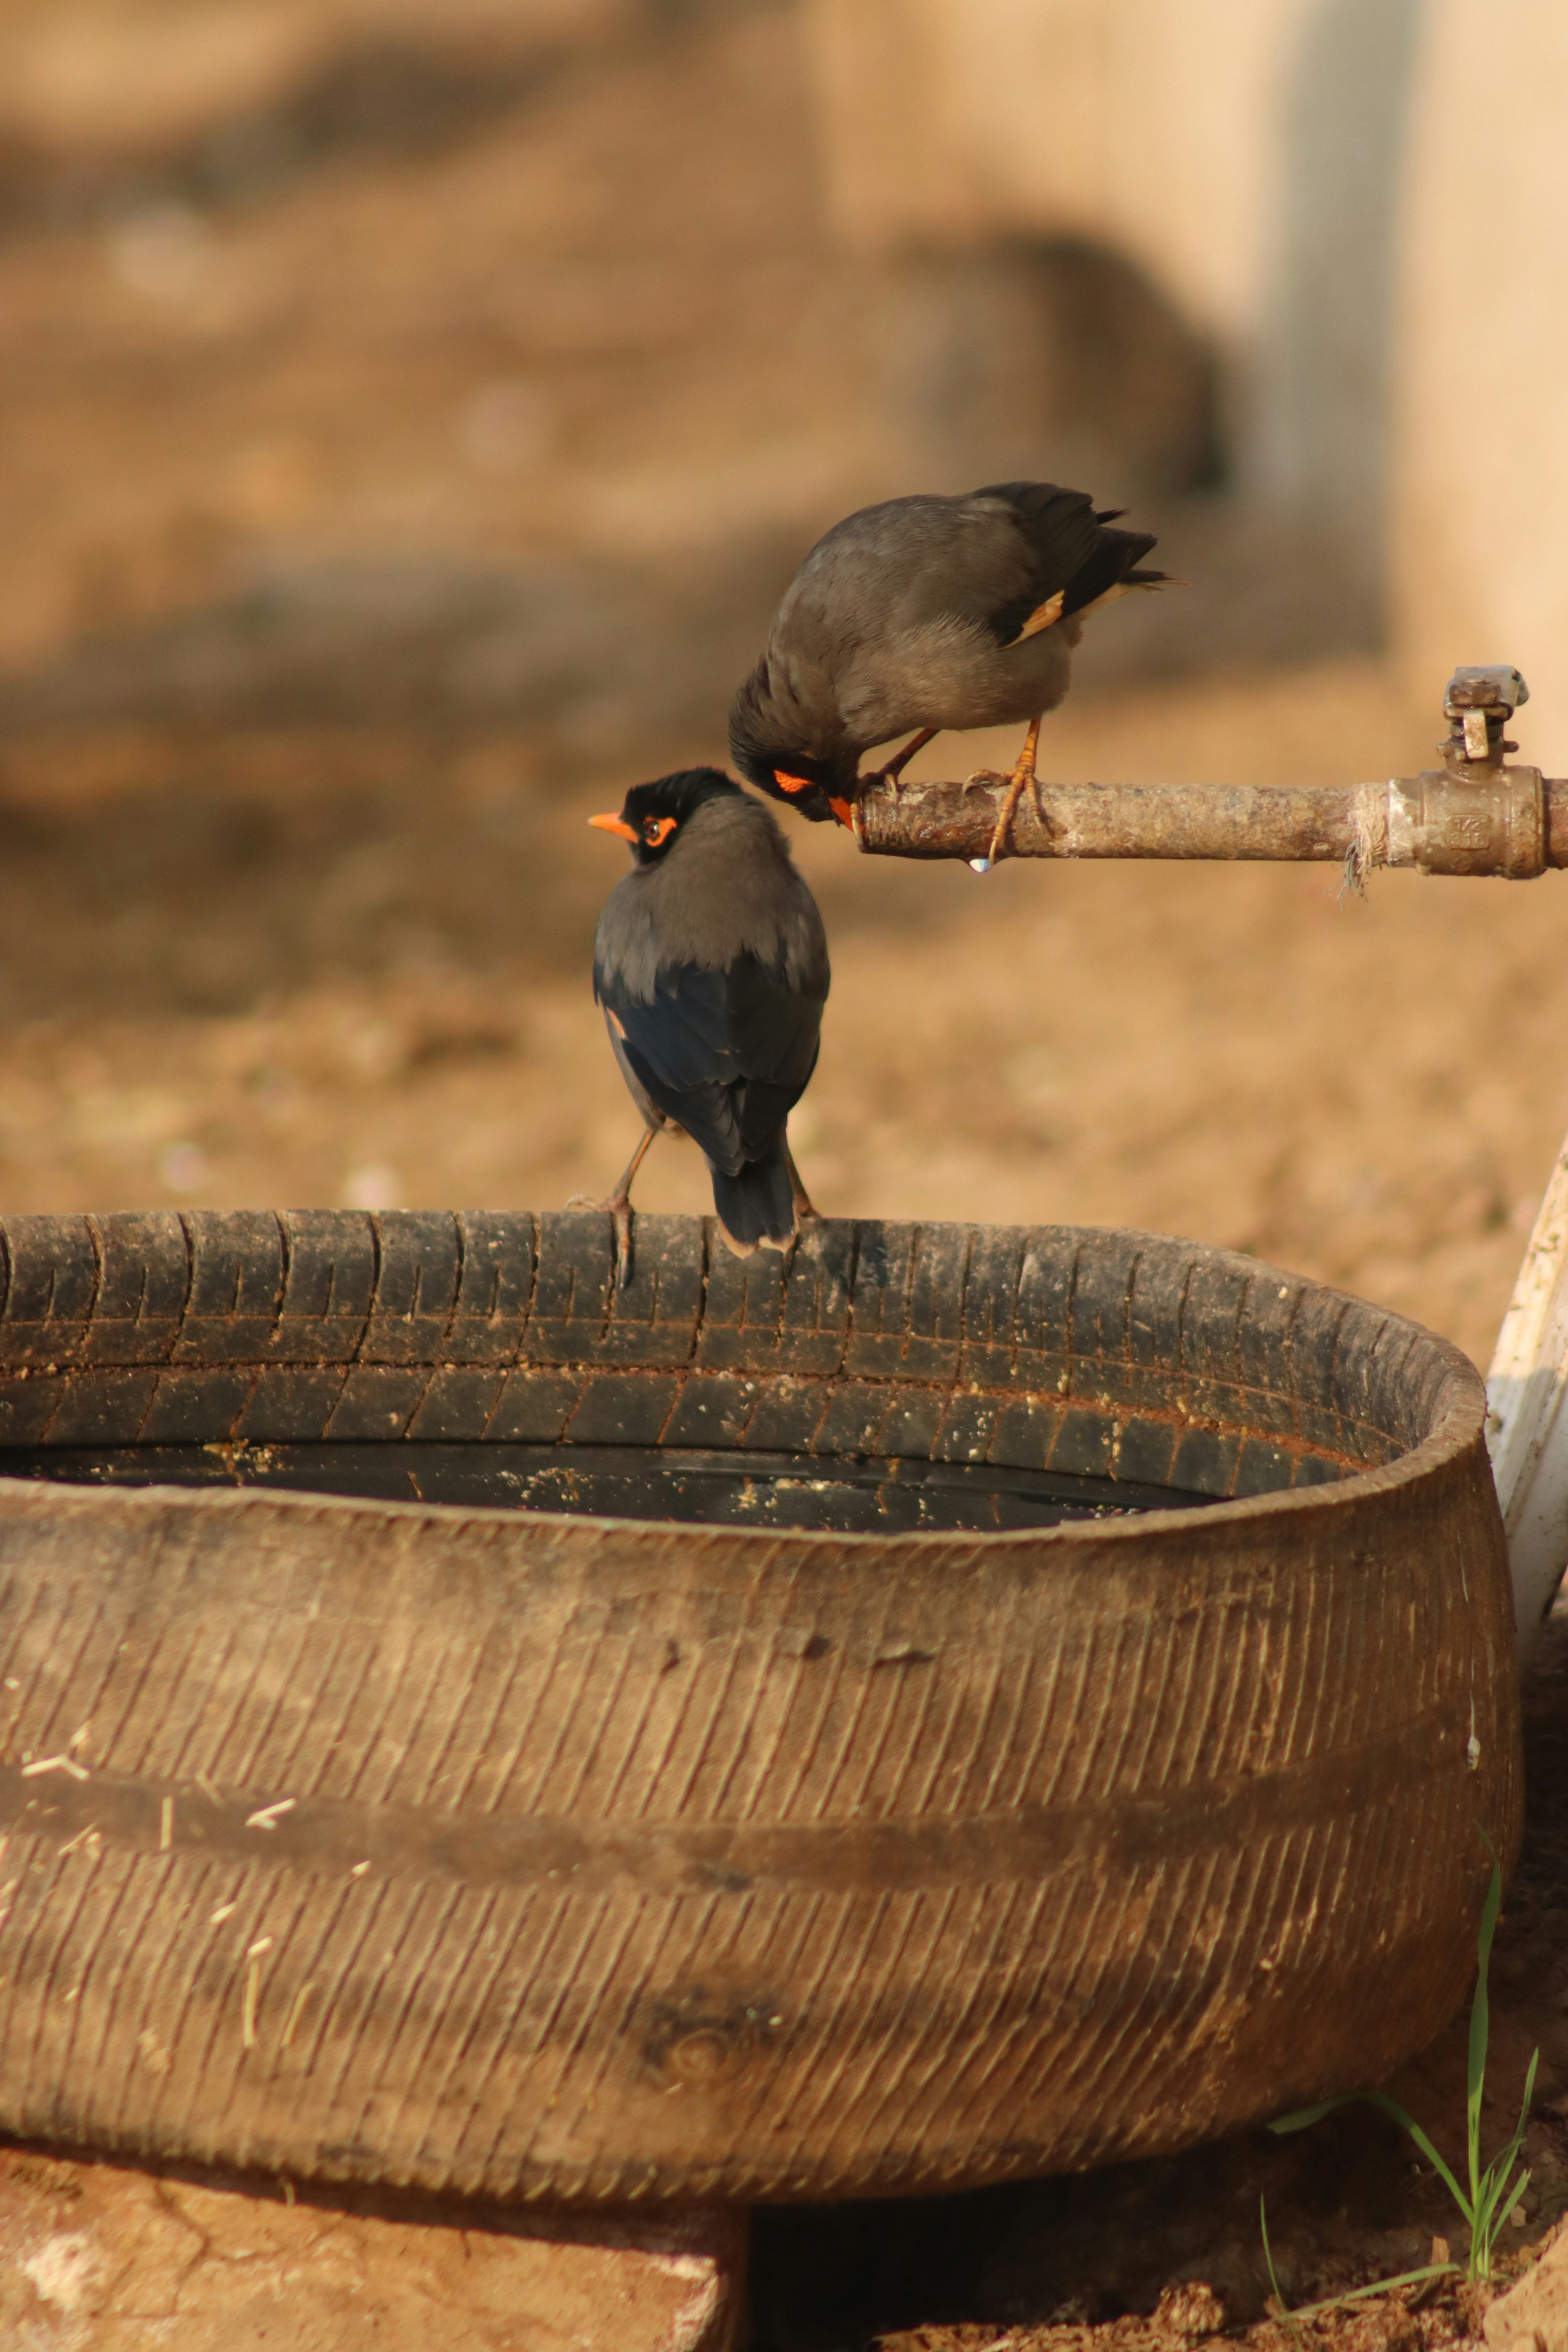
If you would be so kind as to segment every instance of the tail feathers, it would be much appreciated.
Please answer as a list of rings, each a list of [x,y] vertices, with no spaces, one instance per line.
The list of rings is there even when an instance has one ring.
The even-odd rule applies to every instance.
[[[1067,586],[1064,610],[1068,614],[1084,611],[1100,602],[1110,601],[1109,591],[1128,586],[1152,587],[1164,583],[1164,572],[1142,566],[1141,559],[1155,546],[1153,535],[1101,529],[1098,543],[1089,559],[1076,571]]]
[[[1129,594],[1140,591],[1155,591],[1166,585],[1184,585],[1187,583],[1162,572],[1147,571],[1132,571],[1077,610],[1080,620]]]
[[[795,1234],[795,1216],[793,1189],[784,1158],[782,1132],[763,1158],[744,1164],[737,1175],[731,1175],[710,1164],[716,1213],[725,1241],[737,1255],[749,1255],[760,1245],[785,1250]]]

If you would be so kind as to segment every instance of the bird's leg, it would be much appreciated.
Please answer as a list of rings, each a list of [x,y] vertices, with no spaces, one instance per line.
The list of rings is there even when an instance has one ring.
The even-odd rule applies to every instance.
[[[894,758],[862,780],[867,783],[885,781],[892,784],[896,796],[900,788],[901,772],[909,761],[941,730],[932,728],[920,730]]]
[[[789,1146],[786,1134],[783,1145],[784,1157],[791,1185],[793,1202],[797,1226],[803,1223],[819,1221],[819,1215],[806,1191]]]
[[[783,1141],[784,1159],[791,1184],[795,1225],[783,1255],[783,1269],[788,1275],[804,1225],[820,1221],[819,1215],[805,1189],[789,1147],[786,1135]]]
[[[1010,778],[987,855],[994,865],[1010,846],[1011,826],[1026,789],[1031,792],[1042,825],[1047,820],[1035,763],[1042,716],[1037,716],[1031,720],[1020,755]]]
[[[609,1213],[614,1229],[616,1288],[625,1289],[629,1284],[633,1276],[631,1185],[658,1130],[647,1127],[613,1192],[601,1200],[586,1194],[574,1194],[565,1205],[570,1209],[595,1209]]]

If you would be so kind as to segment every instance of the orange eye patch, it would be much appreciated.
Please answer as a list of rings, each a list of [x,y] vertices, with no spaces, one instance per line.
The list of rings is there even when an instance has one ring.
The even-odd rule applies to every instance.
[[[786,772],[775,769],[773,772],[775,781],[782,790],[790,794],[797,794],[814,789],[811,781],[792,774]]]
[[[656,848],[663,845],[677,828],[676,819],[668,816],[659,818],[650,818],[645,822],[643,832],[644,842],[647,846]]]

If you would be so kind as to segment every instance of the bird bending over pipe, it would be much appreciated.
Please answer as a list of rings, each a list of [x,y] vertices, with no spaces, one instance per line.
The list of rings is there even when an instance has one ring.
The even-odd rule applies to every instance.
[[[913,495],[861,509],[834,526],[807,555],[778,606],[762,658],[736,694],[729,719],[731,753],[747,780],[811,820],[853,823],[853,803],[871,782],[892,779],[935,733],[1020,722],[1028,729],[991,838],[992,861],[1010,847],[1013,819],[1026,789],[1040,803],[1035,765],[1041,718],[1067,695],[1071,658],[1089,614],[1133,590],[1160,588],[1169,575],[1142,566],[1154,537],[1112,528],[1122,510],[1095,509],[1089,495],[1047,483],[1012,481],[956,497]],[[865,752],[907,733],[912,738],[879,770],[861,775]]]

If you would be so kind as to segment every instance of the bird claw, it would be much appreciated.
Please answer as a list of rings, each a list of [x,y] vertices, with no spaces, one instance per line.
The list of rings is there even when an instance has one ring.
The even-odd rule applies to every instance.
[[[823,1222],[821,1214],[803,1192],[795,1206],[795,1223],[781,1255],[781,1268],[786,1277],[791,1270],[800,1244],[816,1226]]]
[[[820,1213],[816,1210],[801,1177],[786,1136],[783,1145],[785,1166],[791,1187],[795,1227],[790,1244],[792,1250],[803,1223],[820,1222]]]
[[[616,1289],[623,1290],[628,1287],[633,1278],[632,1212],[629,1200],[612,1197],[603,1199],[579,1192],[570,1197],[565,1204],[568,1210],[589,1210],[609,1213],[612,1222]]]
[[[1030,791],[1037,816],[1043,829],[1048,829],[1048,817],[1038,776],[1032,772],[1028,777],[1011,780],[1007,795],[998,816],[985,861],[988,869],[1005,855],[1016,855],[1011,837],[1013,824],[1026,787]]]
[[[1036,765],[1040,720],[1032,722],[1017,763],[1006,782],[1007,786],[986,856],[990,866],[1012,850],[1011,833],[1016,815],[1026,788],[1030,790],[1041,827],[1048,829],[1048,822]]]
[[[925,729],[921,730],[898,752],[881,767],[858,779],[858,793],[862,793],[870,787],[881,783],[890,785],[896,802],[901,793],[903,786],[902,772],[912,757],[933,739],[938,730]]]
[[[633,1278],[634,1267],[632,1235],[632,1214],[630,1203],[626,1202],[616,1205],[612,1211],[615,1244],[616,1286],[618,1290],[627,1289]]]

